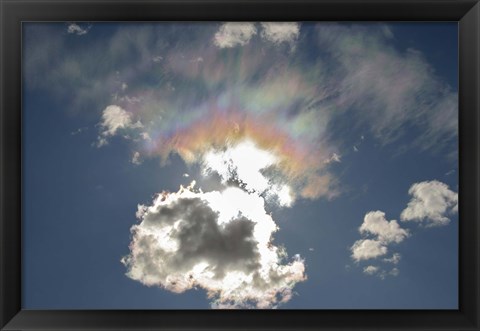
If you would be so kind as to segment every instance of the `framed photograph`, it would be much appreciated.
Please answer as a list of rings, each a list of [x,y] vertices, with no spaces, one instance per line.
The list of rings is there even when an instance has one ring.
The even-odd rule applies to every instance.
[[[480,4],[474,0],[390,1],[156,1],[34,1],[0,0],[1,19],[1,260],[0,330],[260,330],[355,329],[480,330],[479,305],[479,139]]]

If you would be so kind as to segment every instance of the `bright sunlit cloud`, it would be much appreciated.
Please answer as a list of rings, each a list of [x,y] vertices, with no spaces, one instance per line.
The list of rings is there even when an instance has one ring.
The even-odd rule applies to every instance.
[[[243,188],[250,192],[255,192],[259,195],[265,193],[272,199],[276,199],[281,206],[290,206],[293,202],[293,198],[291,194],[291,189],[285,184],[274,183],[272,178],[270,178],[265,174],[265,170],[279,163],[279,159],[271,153],[260,149],[250,139],[239,143],[224,150],[212,150],[206,153],[203,158],[203,171],[206,176],[214,172],[220,176],[224,184],[230,181],[234,181]]]
[[[183,187],[176,193],[161,193],[150,206],[140,205],[137,213],[140,223],[132,227],[132,242],[130,246],[131,253],[121,261],[128,267],[127,276],[149,286],[159,286],[173,292],[179,293],[198,287],[206,290],[214,308],[273,308],[289,300],[293,294],[292,290],[295,284],[306,279],[304,261],[297,255],[288,260],[285,249],[276,246],[272,243],[273,235],[278,228],[271,216],[266,212],[263,198],[257,195],[235,187],[230,187],[220,191],[204,192],[194,189],[194,182],[188,187]]]

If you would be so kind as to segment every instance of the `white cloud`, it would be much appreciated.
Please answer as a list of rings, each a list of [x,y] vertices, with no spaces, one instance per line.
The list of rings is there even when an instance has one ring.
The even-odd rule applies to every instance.
[[[140,153],[137,151],[135,151],[132,157],[131,162],[132,163],[136,165],[140,165],[141,163],[140,157]]]
[[[406,209],[401,212],[401,221],[409,221],[426,222],[427,227],[443,225],[449,224],[450,220],[446,215],[458,212],[458,194],[450,190],[446,184],[433,180],[413,184],[409,189],[409,193],[412,197]],[[388,253],[388,246],[393,243],[400,243],[410,235],[409,231],[400,227],[396,220],[388,221],[385,217],[385,213],[381,211],[372,211],[365,215],[363,223],[359,228],[359,232],[365,236],[369,235],[373,236],[373,239],[362,239],[355,242],[350,249],[352,253],[351,258],[357,262],[364,260],[375,259]],[[396,266],[388,272],[377,267],[369,266],[363,269],[365,274],[375,274],[383,279],[387,276],[398,276],[399,270]],[[399,253],[394,253],[389,257],[382,258],[382,262],[396,265],[400,262],[401,256]]]
[[[193,184],[175,193],[160,193],[150,206],[139,205],[137,216],[141,222],[131,227],[132,241],[130,245],[130,254],[121,260],[128,267],[127,276],[148,286],[159,286],[173,292],[179,293],[198,287],[206,290],[214,308],[273,308],[289,300],[293,294],[292,289],[296,283],[306,279],[304,262],[297,254],[287,263],[285,250],[272,244],[272,235],[278,228],[270,215],[265,212],[263,198],[255,194],[250,194],[238,188],[230,187],[221,192],[217,191],[209,192],[193,191]]]
[[[212,150],[206,153],[203,157],[203,171],[204,175],[208,175],[212,173],[217,173],[222,178],[223,184],[233,180],[246,190],[250,192],[255,192],[259,194],[265,193],[268,198],[275,200],[282,206],[291,206],[294,200],[293,195],[289,186],[281,183],[274,183],[263,171],[274,165],[278,162],[277,158],[270,152],[259,148],[251,140],[246,140],[222,150]]]
[[[300,31],[300,27],[298,23],[292,22],[279,22],[281,23],[273,22],[265,22],[261,24],[263,29],[261,33],[261,37],[275,44],[280,44],[285,42],[290,43],[294,43],[298,38]]]
[[[71,135],[76,135],[88,130],[88,127],[80,127],[82,128],[78,128],[77,130],[71,132]]]
[[[399,263],[401,259],[401,255],[399,253],[395,253],[389,258],[384,258],[383,261],[389,263],[391,263],[395,265]]]
[[[214,37],[214,44],[220,48],[231,48],[239,45],[242,46],[248,43],[252,37],[257,31],[253,23],[233,22],[225,23],[221,26],[217,32]]]
[[[371,235],[374,239],[360,239],[355,242],[350,249],[352,253],[351,258],[357,262],[364,260],[374,259],[387,254],[388,252],[388,245],[394,243],[399,243],[409,236],[409,232],[399,226],[396,220],[388,221],[385,217],[385,213],[378,211],[373,211],[366,214],[362,224],[359,228],[360,233],[365,236]],[[392,259],[398,259],[401,257],[396,253],[394,253]]]
[[[378,266],[377,266],[370,265],[363,268],[363,273],[370,276],[376,276],[383,280],[388,276],[398,276],[399,274],[399,269],[395,267],[393,268],[389,271],[387,271]]]
[[[401,221],[413,221],[425,223],[427,227],[446,225],[451,221],[447,216],[458,212],[458,194],[450,190],[447,185],[439,181],[433,180],[413,184],[408,191],[412,198],[408,204],[406,209],[401,212]]]
[[[405,239],[409,235],[407,230],[401,228],[396,220],[387,221],[385,217],[385,213],[380,211],[373,211],[366,214],[363,222],[359,229],[360,233],[369,233],[377,236],[378,240],[385,243],[390,243],[392,242],[399,243]]]
[[[377,274],[375,273],[379,272],[380,268],[376,266],[370,265],[366,267],[364,267],[363,271],[365,274],[372,275]]]
[[[149,133],[145,132],[141,132],[143,133],[140,133],[140,137],[144,140],[151,141],[151,137],[150,137]]]
[[[390,275],[394,276],[398,276],[400,272],[398,268],[396,268],[396,267],[392,269],[389,273]]]
[[[102,129],[100,136],[98,140],[97,146],[100,147],[107,144],[107,137],[114,136],[118,130],[125,129],[134,129],[143,127],[142,123],[138,121],[134,123],[132,119],[133,115],[129,112],[118,106],[114,105],[110,105],[104,109],[102,115],[102,119],[100,125]]]
[[[68,26],[67,31],[69,34],[84,35],[88,33],[91,27],[91,26],[86,27],[88,28],[83,28],[77,24],[76,23],[72,23]]]
[[[362,239],[356,241],[351,248],[352,258],[356,261],[366,260],[376,258],[380,256],[386,255],[388,251],[386,244],[378,240],[368,239]]]

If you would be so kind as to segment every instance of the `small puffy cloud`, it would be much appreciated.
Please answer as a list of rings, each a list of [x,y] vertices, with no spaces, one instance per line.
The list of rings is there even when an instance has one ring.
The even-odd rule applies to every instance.
[[[360,233],[369,233],[377,236],[378,240],[385,243],[390,243],[392,242],[399,243],[405,239],[409,235],[407,230],[400,227],[396,220],[387,221],[385,217],[385,213],[380,211],[374,211],[366,214],[363,222],[359,229]]]
[[[398,276],[400,272],[398,268],[394,267],[396,268],[393,268],[389,273],[389,275],[394,276]]]
[[[352,256],[353,259],[358,262],[358,261],[372,259],[376,258],[380,256],[386,255],[388,251],[387,246],[379,240],[367,239],[362,239],[356,241],[351,248]]]
[[[104,129],[103,133],[110,136],[114,135],[119,129],[131,127],[132,125],[132,114],[128,112],[120,107],[115,105],[111,105],[106,107],[102,115],[102,121],[101,125]]]
[[[140,137],[144,140],[150,141],[151,139],[150,135],[146,132],[142,132],[141,134],[140,132]]]
[[[77,135],[88,130],[88,127],[80,127],[82,128],[78,128],[78,129],[71,132],[71,134],[72,136]]]
[[[399,263],[401,258],[401,255],[399,253],[395,253],[389,258],[384,258],[383,261],[389,263],[395,264],[395,265]]]
[[[377,266],[370,265],[368,266],[363,268],[363,273],[370,276],[376,276],[383,280],[388,276],[398,276],[399,274],[399,269],[395,267],[396,268],[392,268],[389,272]]]
[[[217,47],[222,48],[231,48],[239,45],[240,46],[247,44],[250,40],[257,32],[255,25],[253,23],[235,22],[230,22],[222,25],[217,32],[214,37],[214,43]]]
[[[433,181],[426,181],[414,184],[409,188],[409,193],[412,197],[406,208],[402,212],[400,217],[402,221],[408,221],[425,222],[427,227],[444,225],[448,224],[451,220],[445,215],[458,213],[458,194],[450,190],[447,185],[435,180]],[[357,262],[364,260],[374,259],[387,254],[389,245],[393,243],[400,243],[411,234],[409,231],[400,227],[396,220],[388,221],[383,211],[372,211],[365,215],[363,223],[359,228],[359,232],[365,236],[373,236],[373,239],[362,239],[355,242],[350,249],[352,253],[351,258]],[[398,276],[399,270],[396,266],[388,272],[377,267],[369,266],[364,268],[364,273],[371,275],[375,274],[383,279],[387,276]],[[396,265],[400,262],[401,256],[399,253],[393,253],[390,257],[386,257],[381,260],[384,263],[389,263]]]
[[[450,221],[449,216],[458,212],[458,194],[450,190],[447,185],[439,181],[433,180],[413,184],[410,188],[408,192],[412,197],[406,208],[402,212],[400,217],[402,221],[412,221],[425,223],[427,227],[447,225]]]
[[[366,214],[363,222],[359,229],[360,233],[365,236],[373,236],[372,240],[365,238],[356,241],[350,249],[352,253],[351,258],[357,262],[364,260],[374,259],[387,254],[388,252],[388,245],[394,243],[399,243],[409,236],[409,232],[406,230],[400,227],[396,220],[388,221],[385,217],[385,213],[381,211],[373,211]],[[391,259],[400,259],[399,255],[395,253]]]
[[[300,31],[300,27],[298,23],[292,22],[265,22],[261,24],[263,29],[261,33],[261,37],[277,45],[285,42],[290,43],[294,43],[298,38]]]
[[[221,192],[215,191],[204,193],[200,191],[195,192],[192,185],[175,193],[160,193],[150,206],[140,205],[136,214],[141,222],[131,227],[132,237],[129,255],[121,260],[128,267],[127,276],[148,286],[158,286],[176,293],[181,293],[189,289],[202,288],[206,290],[214,308],[273,308],[291,299],[293,285],[306,279],[304,262],[297,254],[287,263],[285,250],[272,244],[272,235],[278,228],[270,215],[265,212],[263,198],[238,188],[230,187]]]
[[[134,123],[132,119],[133,114],[116,105],[110,105],[104,109],[102,115],[102,119],[100,125],[102,130],[98,139],[97,147],[100,147],[107,144],[107,138],[116,134],[118,130],[125,129],[143,128],[142,122],[138,121]]]
[[[88,28],[83,28],[77,24],[76,23],[72,23],[68,26],[67,31],[67,33],[72,34],[80,35],[84,35],[88,33],[91,27],[91,26],[86,27]]]
[[[380,268],[376,266],[370,265],[368,266],[363,268],[363,272],[366,274],[371,275],[373,275],[379,272]]]
[[[137,151],[135,151],[132,157],[131,162],[132,164],[139,165],[141,164],[140,155],[141,154]]]

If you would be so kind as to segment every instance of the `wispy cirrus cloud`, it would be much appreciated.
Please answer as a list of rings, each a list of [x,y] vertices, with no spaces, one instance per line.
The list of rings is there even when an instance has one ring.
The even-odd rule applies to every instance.
[[[362,131],[370,131],[381,144],[392,143],[402,136],[406,127],[418,127],[419,135],[411,140],[411,145],[434,150],[443,146],[455,146],[457,111],[456,92],[438,77],[420,52],[412,49],[398,50],[391,46],[393,30],[385,26],[348,26],[330,23],[268,23],[234,23],[191,25],[172,24],[168,25],[144,24],[121,28],[100,43],[92,43],[88,49],[80,48],[75,53],[59,54],[55,50],[64,49],[65,39],[50,28],[48,43],[39,43],[32,39],[26,50],[25,71],[27,86],[42,88],[50,85],[54,92],[68,98],[72,109],[78,108],[95,109],[94,104],[113,104],[133,113],[144,123],[152,122],[148,135],[165,137],[171,134],[168,128],[184,125],[192,125],[194,121],[209,116],[213,108],[225,114],[225,109],[236,110],[255,121],[260,118],[283,131],[297,143],[306,145],[304,149],[321,146],[325,155],[343,152],[338,150],[344,142],[332,123],[337,123],[342,116],[354,118],[352,132],[362,126]],[[260,43],[272,43],[264,38],[256,38],[255,43],[250,42],[258,33],[285,42],[296,40],[297,54],[287,54],[275,47],[259,48]],[[243,45],[220,49],[211,39],[222,36],[224,45]],[[319,54],[316,58],[304,57],[306,49]],[[310,37],[300,38],[303,32]],[[430,141],[440,142],[433,146]],[[320,156],[319,162],[326,160]]]
[[[332,82],[336,87],[337,97],[335,104],[348,111],[377,137],[382,137],[381,143],[393,142],[402,135],[406,125],[421,126],[425,133],[418,137],[417,144],[426,148],[432,148],[432,141],[450,141],[456,137],[457,131],[458,98],[456,92],[438,77],[421,52],[411,48],[400,52],[389,43],[393,33],[380,29],[374,30],[361,26],[350,27],[333,24],[317,26],[319,44],[337,61],[336,77],[332,77]]]

